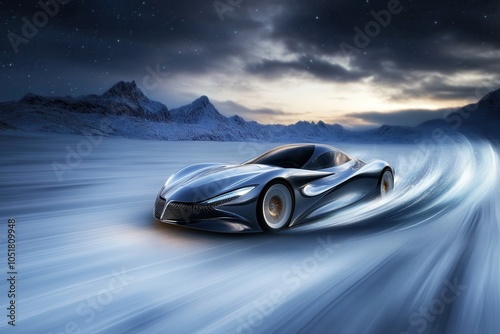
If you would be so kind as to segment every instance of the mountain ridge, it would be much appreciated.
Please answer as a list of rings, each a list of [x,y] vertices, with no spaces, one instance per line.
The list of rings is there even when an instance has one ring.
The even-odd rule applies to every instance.
[[[275,124],[266,125],[253,121],[247,121],[238,115],[227,117],[221,114],[204,94],[189,104],[169,110],[164,104],[149,99],[134,82],[119,81],[101,95],[93,94],[75,97],[49,97],[28,93],[20,100],[0,103],[0,131],[14,129],[25,131],[34,131],[77,134],[100,134],[121,136],[131,138],[171,140],[266,141],[352,141],[377,142],[415,142],[428,135],[437,128],[447,135],[459,131],[479,133],[478,128],[484,127],[488,133],[496,131],[500,122],[500,90],[492,91],[477,102],[460,108],[441,119],[431,120],[414,127],[397,126],[385,124],[377,128],[361,131],[346,130],[341,124],[329,124],[322,121],[315,122],[301,121],[288,125]],[[105,119],[110,126],[103,130],[98,127]]]

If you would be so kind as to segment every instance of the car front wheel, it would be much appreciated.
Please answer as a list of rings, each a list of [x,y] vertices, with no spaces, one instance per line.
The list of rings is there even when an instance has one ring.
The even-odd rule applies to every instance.
[[[262,229],[267,232],[275,232],[287,227],[291,220],[294,207],[292,192],[290,186],[281,181],[277,181],[271,183],[265,187],[259,199],[257,209],[257,218]]]

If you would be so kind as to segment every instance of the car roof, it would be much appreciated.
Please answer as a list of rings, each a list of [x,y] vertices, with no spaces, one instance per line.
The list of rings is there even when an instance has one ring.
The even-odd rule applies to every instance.
[[[269,151],[268,152],[276,150],[297,148],[297,150],[310,148],[314,148],[314,150],[313,154],[310,159],[312,159],[326,152],[339,152],[347,155],[349,155],[337,148],[330,145],[324,144],[299,143],[295,144],[288,144],[276,147]]]
[[[320,155],[326,152],[338,152],[350,157],[345,153],[338,149],[332,146],[324,144],[312,144],[307,143],[303,144],[289,144],[276,147],[249,161],[244,163],[245,164],[259,163],[266,164],[267,160],[277,156],[282,155],[282,159],[285,159],[287,164],[286,166],[290,168],[301,168]]]

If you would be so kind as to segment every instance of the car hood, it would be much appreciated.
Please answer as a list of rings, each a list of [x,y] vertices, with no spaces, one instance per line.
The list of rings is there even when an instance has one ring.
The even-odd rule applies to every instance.
[[[162,190],[162,197],[177,201],[186,202],[199,202],[236,189],[251,185],[256,185],[266,183],[271,177],[284,171],[284,168],[253,164],[246,165],[218,165],[202,168],[182,177],[178,180],[175,176],[170,184]]]

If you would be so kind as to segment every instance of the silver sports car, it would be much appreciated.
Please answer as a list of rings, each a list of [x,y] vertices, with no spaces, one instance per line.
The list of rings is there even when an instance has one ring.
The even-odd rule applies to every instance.
[[[375,198],[384,195],[394,188],[394,170],[388,163],[380,160],[365,162],[354,158],[331,146],[319,144],[292,144],[275,148],[251,160],[238,165],[212,164],[198,164],[185,167],[170,177],[158,193],[154,209],[154,217],[162,222],[186,226],[199,229],[226,232],[274,232],[320,218],[362,200]]]

